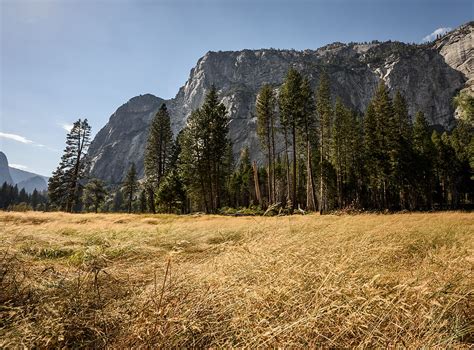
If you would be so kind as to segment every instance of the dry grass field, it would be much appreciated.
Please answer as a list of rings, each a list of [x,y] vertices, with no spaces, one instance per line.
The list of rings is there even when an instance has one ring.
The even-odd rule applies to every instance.
[[[474,250],[474,214],[456,212],[442,213],[379,215],[371,214],[334,216],[246,217],[98,214],[30,213],[0,213],[0,348],[17,347],[57,348],[62,347],[167,347],[194,348],[229,347],[406,347],[470,348],[474,340],[474,281],[473,276]]]

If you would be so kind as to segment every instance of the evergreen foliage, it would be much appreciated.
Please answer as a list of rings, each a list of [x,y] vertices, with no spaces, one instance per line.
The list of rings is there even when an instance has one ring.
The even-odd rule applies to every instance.
[[[123,193],[125,196],[127,212],[131,214],[133,207],[133,203],[135,199],[135,195],[139,188],[138,184],[136,168],[135,163],[132,163],[122,186]]]
[[[152,121],[150,128],[146,147],[144,160],[145,176],[146,180],[145,185],[148,195],[148,202],[149,210],[154,213],[156,212],[155,196],[160,186],[162,180],[166,175],[169,169],[169,164],[172,151],[173,141],[173,136],[171,127],[170,117],[165,103],[162,105]]]
[[[52,205],[59,209],[69,212],[73,211],[80,198],[80,192],[81,180],[85,177],[87,164],[86,159],[87,151],[90,144],[90,136],[91,128],[86,118],[83,120],[79,119],[74,123],[72,128],[66,137],[66,146],[59,165],[49,180],[48,187],[48,191],[49,199]]]
[[[180,171],[191,198],[197,207],[208,213],[215,213],[222,205],[222,201],[225,196],[224,192],[231,170],[232,164],[229,154],[231,144],[228,138],[228,118],[225,106],[219,102],[216,88],[212,86],[205,98],[204,104],[192,113],[182,134],[180,142],[181,151],[179,159]]]
[[[84,186],[83,195],[83,203],[87,211],[93,211],[97,213],[100,206],[105,200],[107,193],[104,182],[99,179],[92,179]]]
[[[0,210],[15,210],[19,206],[26,209],[31,210],[39,210],[44,211],[48,210],[48,200],[46,192],[40,192],[34,189],[33,193],[29,194],[23,189],[19,190],[17,185],[12,185],[4,182],[0,188]]]
[[[462,112],[454,130],[440,134],[429,126],[427,119],[420,110],[412,118],[408,111],[406,98],[398,91],[391,93],[381,81],[363,114],[348,108],[338,96],[332,96],[328,73],[322,71],[317,88],[313,90],[308,79],[295,69],[290,68],[277,96],[270,84],[262,86],[256,100],[257,131],[265,161],[259,166],[251,157],[248,147],[243,148],[236,167],[232,158],[232,146],[228,136],[228,114],[214,86],[207,92],[203,105],[192,112],[185,127],[173,141],[169,113],[163,104],[151,123],[145,154],[145,179],[140,188],[134,162],[130,167],[122,187],[106,195],[104,183],[94,178],[82,188],[90,128],[86,121],[77,121],[67,137],[67,146],[60,164],[49,181],[49,201],[53,208],[70,211],[74,209],[100,210],[181,213],[200,211],[208,213],[290,213],[303,210],[314,211],[318,208],[321,214],[340,209],[373,210],[424,210],[472,207],[474,203],[474,146],[471,99],[461,94],[454,101]],[[0,208],[7,210],[24,202],[21,208],[48,209],[45,196],[36,191],[31,195],[5,183],[0,190]],[[284,147],[276,147],[283,140]],[[82,202],[78,200],[82,191]]]

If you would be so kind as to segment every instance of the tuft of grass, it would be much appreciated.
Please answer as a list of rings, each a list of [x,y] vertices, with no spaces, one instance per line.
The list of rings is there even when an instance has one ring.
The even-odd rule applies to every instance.
[[[230,231],[232,232],[226,232],[218,231],[216,235],[209,238],[207,241],[210,244],[216,245],[220,244],[229,243],[235,243],[241,240],[242,238],[242,233],[240,232]]]
[[[20,250],[23,253],[28,255],[33,256],[39,259],[58,259],[67,257],[71,256],[74,252],[74,250],[69,248],[57,247],[42,247],[44,248],[29,246],[27,246]]]
[[[253,348],[257,347],[306,348],[393,348],[397,347],[452,348],[471,348],[474,341],[474,283],[472,277],[474,261],[474,214],[461,212],[381,215],[316,215],[272,217],[198,215],[182,216],[166,215],[84,214],[28,213],[0,213],[3,232],[0,242],[0,348],[34,347],[61,348]]]

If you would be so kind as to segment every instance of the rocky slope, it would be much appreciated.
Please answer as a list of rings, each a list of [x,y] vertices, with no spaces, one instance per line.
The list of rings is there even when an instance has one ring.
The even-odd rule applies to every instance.
[[[0,185],[2,185],[5,181],[9,184],[14,184],[14,183],[9,170],[8,160],[6,156],[3,152],[0,152]]]
[[[451,101],[453,96],[460,90],[472,86],[472,42],[473,23],[471,22],[446,35],[432,43],[421,45],[412,45],[396,42],[349,44],[335,43],[316,50],[301,51],[266,49],[206,53],[191,71],[189,79],[173,99],[165,101],[152,95],[137,96],[119,108],[111,117],[108,123],[96,136],[90,148],[91,174],[112,183],[120,183],[130,162],[135,162],[140,175],[143,175],[143,155],[149,122],[162,102],[166,102],[170,110],[173,129],[175,133],[183,128],[191,111],[201,105],[207,91],[213,83],[218,89],[223,102],[229,111],[230,121],[230,137],[233,141],[235,157],[243,147],[248,145],[253,159],[262,159],[256,132],[255,101],[258,91],[263,84],[270,83],[277,89],[282,82],[289,67],[294,67],[310,78],[313,88],[317,85],[321,71],[326,70],[330,75],[332,95],[341,97],[346,104],[360,111],[364,111],[378,83],[382,78],[392,91],[400,90],[407,98],[411,115],[420,110],[424,112],[431,124],[448,129],[454,125],[454,113]]]
[[[93,176],[107,180],[107,182],[113,185],[119,184],[131,163],[135,162],[140,176],[143,175],[143,155],[147,137],[149,124],[164,100],[149,94],[134,97],[117,109],[117,111],[110,117],[109,121],[99,132],[95,137],[89,149],[89,154],[91,161],[91,172]]]

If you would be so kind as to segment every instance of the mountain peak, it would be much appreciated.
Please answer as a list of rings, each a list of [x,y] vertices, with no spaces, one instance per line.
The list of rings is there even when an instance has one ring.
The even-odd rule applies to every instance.
[[[431,124],[447,129],[454,125],[453,96],[470,81],[472,73],[468,69],[472,63],[472,23],[447,34],[445,43],[437,49],[433,49],[437,44],[416,45],[394,41],[344,44],[339,42],[329,44],[315,50],[311,49],[300,51],[289,49],[264,49],[232,51],[208,51],[191,70],[189,78],[174,98],[166,101],[149,94],[135,97],[116,111],[106,126],[98,133],[89,151],[93,163],[92,175],[113,183],[120,183],[132,159],[136,163],[139,176],[143,176],[143,156],[150,122],[162,102],[166,102],[170,113],[173,130],[175,134],[184,127],[191,112],[202,105],[206,93],[214,83],[221,99],[227,109],[230,120],[230,137],[234,146],[234,155],[236,159],[242,148],[248,146],[253,159],[260,160],[262,156],[256,131],[255,104],[256,96],[262,85],[268,83],[278,88],[283,82],[289,67],[294,67],[308,78],[313,88],[318,84],[320,74],[324,69],[330,76],[332,96],[339,96],[348,107],[361,111],[365,110],[380,80],[384,81],[392,93],[398,90],[407,97],[409,112],[413,117],[416,111],[423,111]]]

